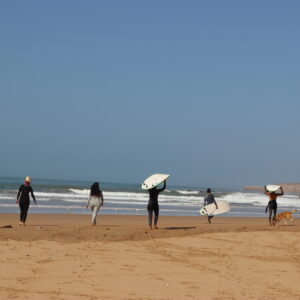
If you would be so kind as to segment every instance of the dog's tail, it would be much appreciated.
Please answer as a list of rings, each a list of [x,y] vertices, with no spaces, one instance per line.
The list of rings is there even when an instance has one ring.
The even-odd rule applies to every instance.
[[[290,212],[294,213],[298,211],[298,209],[294,209]]]

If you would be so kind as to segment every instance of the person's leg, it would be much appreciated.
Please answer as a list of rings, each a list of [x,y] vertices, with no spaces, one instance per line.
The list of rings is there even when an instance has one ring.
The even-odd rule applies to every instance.
[[[158,229],[157,225],[158,221],[159,213],[159,206],[158,206],[154,208],[155,217],[154,220],[154,224],[156,229]]]
[[[100,208],[100,206],[95,206],[93,207],[92,220],[92,225],[96,225],[96,222],[97,214]]]
[[[274,201],[269,201],[268,205],[269,211],[269,222],[270,226],[273,225],[275,225],[276,221],[277,205],[278,204]]]
[[[272,222],[274,226],[275,224],[277,211],[277,207],[276,206],[273,210],[273,222]]]
[[[273,208],[269,207],[269,224],[271,227],[272,223],[272,218]]]
[[[29,202],[30,201],[26,202],[23,204],[23,208],[22,221],[22,222],[24,226],[27,218],[27,215],[29,207]]]
[[[149,205],[147,206],[148,214],[148,223],[150,228],[152,229],[152,223],[153,213],[153,209],[151,205]]]
[[[214,217],[212,216],[208,216],[208,223],[211,224],[211,219]]]
[[[91,213],[92,211],[91,221],[91,225],[93,225],[94,209],[94,205],[90,205]]]
[[[20,212],[20,221],[19,225],[22,225],[23,224],[23,220],[24,216],[23,218],[24,214],[24,202],[19,202]]]

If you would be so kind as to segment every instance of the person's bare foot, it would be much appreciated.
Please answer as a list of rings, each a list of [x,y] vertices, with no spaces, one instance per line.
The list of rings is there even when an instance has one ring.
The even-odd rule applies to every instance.
[[[21,222],[19,222],[19,226],[22,226],[23,223]]]
[[[158,226],[155,226],[155,229],[159,229]]]
[[[152,226],[150,225],[149,224],[149,229],[152,230]]]

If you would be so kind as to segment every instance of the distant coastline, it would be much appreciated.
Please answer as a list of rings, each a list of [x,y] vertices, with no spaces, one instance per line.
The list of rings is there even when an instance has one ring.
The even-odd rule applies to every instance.
[[[296,194],[300,194],[300,183],[278,183],[278,185],[282,186],[283,189],[285,193]],[[264,186],[244,186],[244,190],[253,191],[258,191],[260,192],[264,191]]]

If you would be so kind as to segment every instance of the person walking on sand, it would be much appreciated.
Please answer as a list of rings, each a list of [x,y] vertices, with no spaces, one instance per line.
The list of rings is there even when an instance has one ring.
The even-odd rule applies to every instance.
[[[214,194],[212,193],[210,188],[208,188],[207,191],[208,195],[204,198],[204,206],[214,203],[216,207],[217,210],[218,208],[218,206],[215,200]],[[206,217],[208,217],[208,223],[211,224],[211,219],[214,217],[211,215]]]
[[[269,224],[270,226],[275,225],[276,216],[277,210],[277,197],[280,196],[284,195],[284,193],[282,188],[280,185],[280,191],[282,191],[278,194],[274,192],[269,192],[265,185],[265,195],[269,196],[269,200],[268,204],[266,208],[266,214],[269,208]],[[273,214],[273,218],[272,216]]]
[[[150,229],[152,229],[153,211],[155,215],[154,218],[154,225],[155,229],[158,229],[157,225],[158,221],[159,212],[158,195],[161,192],[165,190],[166,186],[166,181],[164,181],[164,186],[160,189],[159,189],[156,187],[153,188],[148,190],[149,194],[149,199],[147,207],[148,213],[148,222]]]
[[[97,214],[101,206],[103,206],[103,204],[104,200],[102,191],[100,189],[99,184],[100,183],[96,182],[91,186],[90,191],[90,193],[87,205],[86,204],[86,208],[90,208],[92,212],[92,221],[91,225],[94,226],[96,226],[96,220]]]
[[[34,194],[33,195],[33,190],[30,184],[31,180],[32,179],[28,176],[26,176],[24,183],[19,188],[17,196],[17,200],[16,203],[19,204],[20,210],[20,220],[19,225],[21,226],[25,226],[25,224],[29,207],[30,205],[30,200],[29,193],[31,193],[31,195],[36,205],[36,200]]]

